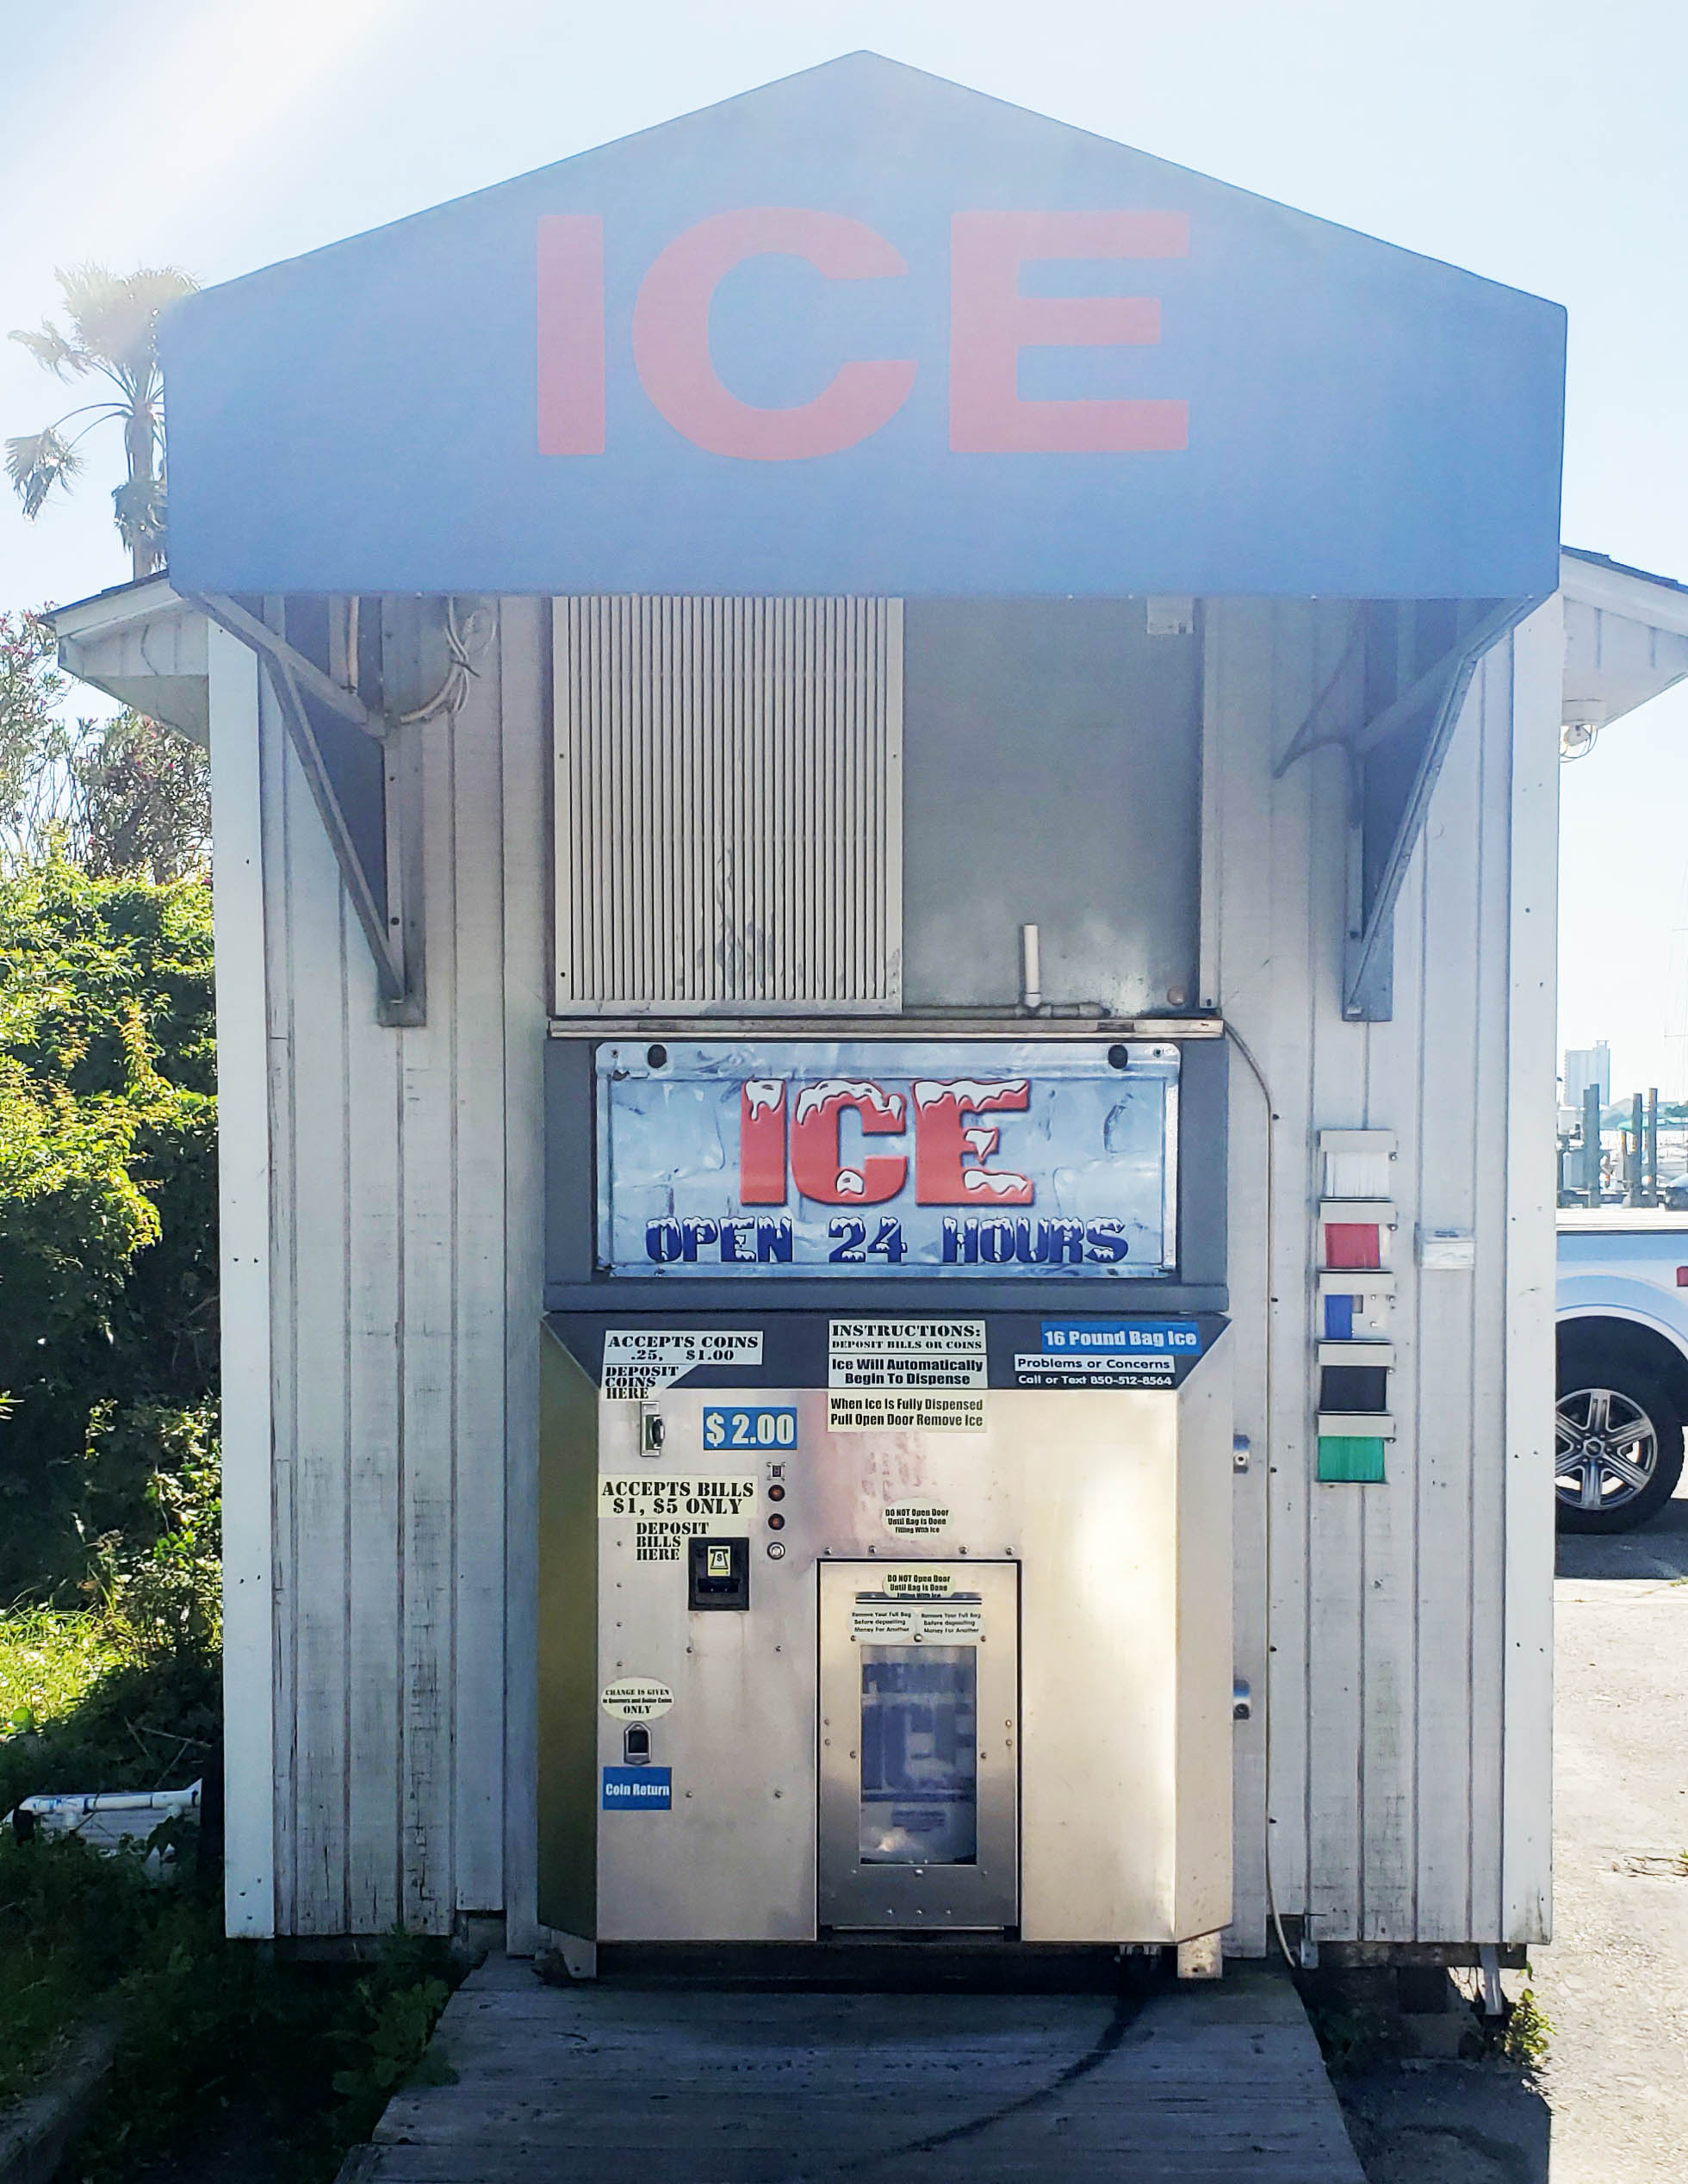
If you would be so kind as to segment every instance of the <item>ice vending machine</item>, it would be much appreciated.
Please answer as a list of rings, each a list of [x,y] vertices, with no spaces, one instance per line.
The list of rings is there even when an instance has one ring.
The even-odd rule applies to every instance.
[[[1223,1165],[1223,1144],[1188,1142],[1220,1105],[1223,1050],[1213,1045],[1193,1070],[1177,1044],[1033,1041],[599,1045],[592,1061],[593,1279],[545,1325],[542,1443],[541,1920],[587,1942],[807,1942],[828,1933],[968,1932],[1032,1942],[1166,1944],[1214,1932],[1230,1916],[1232,1423],[1224,1312],[1182,1232],[1212,1219],[1190,1163]]]

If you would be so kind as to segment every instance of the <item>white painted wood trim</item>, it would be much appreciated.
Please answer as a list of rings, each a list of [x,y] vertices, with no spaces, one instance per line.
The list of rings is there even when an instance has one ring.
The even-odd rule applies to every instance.
[[[276,1932],[274,1825],[272,1444],[270,1346],[270,1166],[258,677],[255,657],[220,629],[208,630],[212,753],[221,1315],[227,1925],[231,1936],[266,1939]]]
[[[1563,599],[1636,622],[1645,627],[1674,634],[1688,635],[1688,593],[1669,580],[1656,580],[1641,573],[1602,567],[1570,555],[1561,556],[1561,590]]]
[[[1556,596],[1519,626],[1513,637],[1513,740],[1507,1160],[1505,1604],[1501,1904],[1504,1940],[1531,1944],[1550,1934],[1553,1658],[1555,1296],[1555,1167],[1558,824],[1558,727],[1563,655],[1562,608]]]
[[[537,1595],[539,1323],[543,1295],[544,1126],[543,1083],[551,976],[549,905],[552,902],[548,753],[551,746],[546,668],[549,617],[541,601],[509,599],[502,604],[500,636],[504,807],[504,1056],[506,1119],[505,1407],[506,1513],[504,1897],[506,1950],[512,1955],[533,1954],[542,1941],[537,1918],[537,1750],[538,1683]]]

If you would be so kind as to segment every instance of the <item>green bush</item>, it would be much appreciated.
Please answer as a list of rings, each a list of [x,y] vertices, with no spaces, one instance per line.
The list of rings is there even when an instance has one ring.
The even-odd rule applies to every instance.
[[[148,1544],[160,1536],[157,1480],[203,1441],[202,1408],[215,1395],[217,1330],[213,972],[209,890],[203,879],[96,878],[54,858],[0,879],[0,1384],[8,1406],[0,1424],[0,1599],[26,1592],[38,1598],[87,1578],[113,1533]]]

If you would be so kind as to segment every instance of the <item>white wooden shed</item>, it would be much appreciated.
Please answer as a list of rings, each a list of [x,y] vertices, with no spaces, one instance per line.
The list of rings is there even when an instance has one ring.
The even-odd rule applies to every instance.
[[[1508,400],[1474,424],[1505,524],[1462,503],[1438,533],[1452,486],[1412,436],[1431,433],[1446,389],[1396,389],[1406,468],[1427,474],[1427,513],[1390,523],[1344,501],[1268,521],[1211,499],[1177,514],[1178,451],[1164,417],[1157,446],[970,452],[953,437],[934,463],[968,465],[946,526],[991,524],[1001,567],[950,556],[928,584],[875,541],[908,456],[853,473],[853,453],[733,451],[730,437],[804,409],[752,391],[722,423],[639,445],[642,468],[558,505],[555,551],[531,506],[527,467],[613,459],[624,282],[619,237],[643,264],[724,203],[816,205],[891,230],[899,193],[918,209],[946,159],[989,167],[942,202],[1076,208],[1086,220],[1190,205],[1190,267],[1221,286],[1241,277],[1202,225],[1262,220],[1283,245],[1275,276],[1320,326],[1384,313],[1392,281],[1416,340],[1424,295],[1484,338],[1522,299],[864,56],[227,290],[210,293],[172,351],[172,506],[183,530],[170,576],[104,593],[56,617],[63,664],[84,679],[204,739],[214,775],[224,1324],[228,1902],[230,1931],[266,1938],[444,1932],[500,1916],[517,1951],[539,1941],[539,1404],[542,1315],[579,1309],[605,1267],[574,1269],[555,1238],[592,1163],[559,1052],[617,1035],[946,1039],[1012,1033],[1224,1045],[1232,1059],[1207,1143],[1225,1207],[1218,1263],[1177,1274],[1170,1308],[1226,1315],[1235,1436],[1232,1894],[1227,1947],[1265,1951],[1274,1915],[1319,1946],[1375,1945],[1456,1961],[1543,1939],[1549,1923],[1555,864],[1561,724],[1604,722],[1688,673],[1688,593],[1594,556],[1557,558],[1514,534],[1556,497],[1556,414],[1507,471]],[[369,315],[362,332],[413,355],[475,232],[507,210],[529,297],[539,249],[577,253],[602,199],[611,327],[607,454],[533,456],[531,362],[506,480],[435,538],[369,472],[330,488],[337,406],[355,416],[366,393],[336,356],[279,419],[236,366],[285,313],[356,281]],[[1176,780],[1138,743],[1147,817],[1119,817],[1151,891],[1186,841],[1188,971],[1132,925],[1135,897],[1108,927],[1095,866],[1060,847],[1083,822],[1051,788],[1047,812],[1026,818],[1039,875],[1035,918],[1015,916],[1021,868],[990,867],[1011,934],[1033,922],[1043,942],[1043,990],[1028,998],[1009,946],[954,939],[985,929],[980,899],[946,925],[927,898],[952,865],[934,832],[965,769],[917,779],[941,667],[975,642],[940,612],[955,598],[1032,601],[1030,742],[1112,748],[1088,715],[1039,727],[1037,691],[1077,680],[1074,647],[1123,720],[1188,722]],[[1375,1201],[1388,1232],[1370,1287],[1352,1278],[1389,1352],[1383,1475],[1321,1478],[1322,1198]],[[1176,345],[1179,311],[1200,315],[1168,229],[1130,244],[1090,231],[1022,256],[1143,259],[1158,289],[1166,360],[1143,405],[1190,388],[1189,446],[1232,431],[1247,359]],[[1061,463],[1169,497],[1164,543],[1113,543]],[[806,842],[835,891],[774,887],[752,918],[717,885],[779,841]],[[839,960],[753,954],[749,924],[878,921]],[[644,386],[661,390],[649,279],[632,307]],[[1008,406],[1027,411],[1126,409],[1111,388]],[[891,155],[912,101],[942,156]],[[571,348],[551,364],[589,406],[593,365]],[[771,305],[761,333],[809,326],[810,296]],[[713,990],[682,990],[711,917]],[[1381,1160],[1381,1182],[1333,1186],[1331,1162]],[[737,161],[734,195],[699,177],[717,155]],[[812,253],[785,229],[744,251]],[[872,505],[865,544],[849,531],[853,493]],[[656,496],[617,529],[618,491]],[[778,494],[823,491],[828,505],[785,507]]]

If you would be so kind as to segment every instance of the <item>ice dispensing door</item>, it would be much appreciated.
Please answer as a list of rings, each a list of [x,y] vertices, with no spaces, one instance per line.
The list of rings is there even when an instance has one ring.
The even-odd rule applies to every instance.
[[[1018,1923],[1018,1568],[1014,1563],[822,1563],[820,1569],[821,1699],[819,1914],[822,1925],[861,1928],[1007,1928]]]

